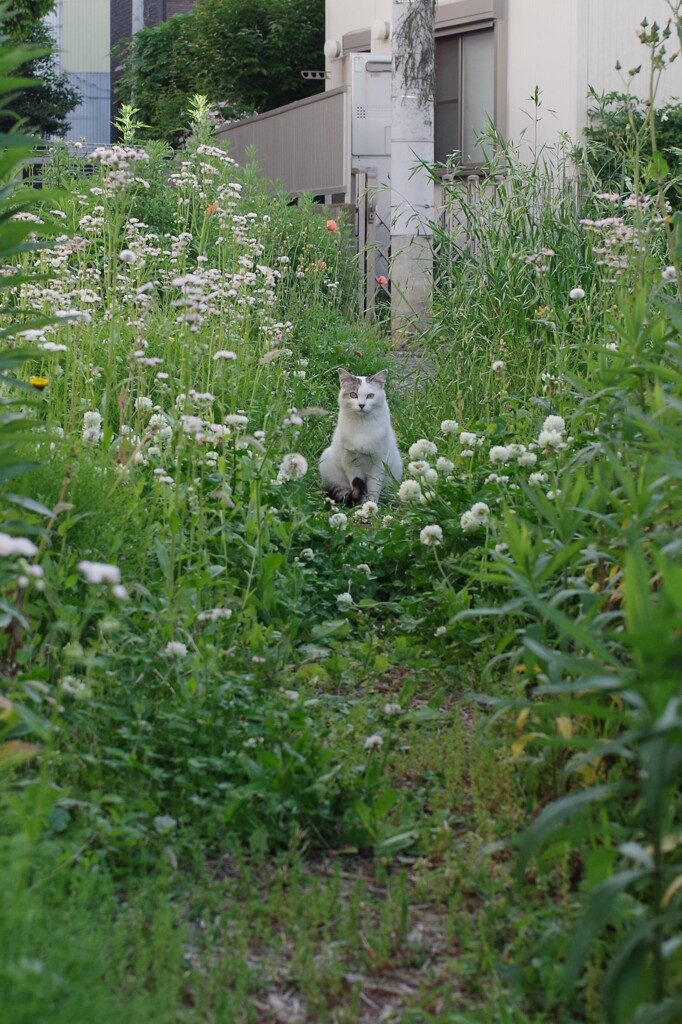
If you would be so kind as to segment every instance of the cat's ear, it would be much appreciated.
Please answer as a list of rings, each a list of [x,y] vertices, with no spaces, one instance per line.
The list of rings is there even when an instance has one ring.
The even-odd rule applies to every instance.
[[[385,369],[380,371],[368,378],[368,382],[375,383],[383,387],[385,383],[387,378],[388,370]]]
[[[346,386],[357,382],[358,379],[356,375],[350,373],[339,366],[338,371],[340,382],[342,386]]]

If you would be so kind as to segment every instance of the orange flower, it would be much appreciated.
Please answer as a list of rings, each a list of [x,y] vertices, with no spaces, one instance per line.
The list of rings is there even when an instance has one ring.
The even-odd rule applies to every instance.
[[[379,275],[376,279],[376,280],[379,285],[379,286],[384,287],[387,285],[388,281],[387,277],[383,275]]]
[[[337,222],[333,219],[329,219],[326,224],[327,230],[331,232],[335,232],[339,230]]]
[[[210,216],[214,213],[219,209],[219,204],[216,200],[216,202],[209,204],[206,208],[205,212],[206,216]]]
[[[327,266],[326,262],[323,260],[321,260],[317,262],[317,268],[320,270],[325,270]]]

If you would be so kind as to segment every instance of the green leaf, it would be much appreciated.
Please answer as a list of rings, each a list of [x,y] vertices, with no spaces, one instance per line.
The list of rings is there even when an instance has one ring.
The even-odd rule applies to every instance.
[[[52,516],[52,511],[41,503],[29,497],[9,493],[5,493],[5,498],[10,502],[31,511],[48,518]]]
[[[529,827],[521,841],[519,853],[519,870],[524,871],[534,850],[548,839],[556,828],[581,810],[612,795],[614,789],[608,785],[601,785],[590,789],[570,794],[552,802],[540,814],[533,824]]]

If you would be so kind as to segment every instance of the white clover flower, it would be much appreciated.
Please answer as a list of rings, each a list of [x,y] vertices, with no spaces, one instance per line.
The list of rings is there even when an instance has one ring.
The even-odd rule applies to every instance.
[[[547,474],[543,472],[535,472],[530,474],[528,480],[529,484],[535,486],[547,482],[548,478]]]
[[[337,605],[341,611],[345,611],[351,608],[354,602],[351,592],[344,592],[337,595],[336,599]]]
[[[304,456],[298,453],[291,453],[284,456],[278,470],[276,481],[278,483],[286,482],[290,480],[299,479],[305,476],[308,470],[308,463]]]
[[[423,474],[422,479],[424,484],[432,487],[437,483],[438,479],[438,473],[436,469],[429,467]]]
[[[389,702],[384,707],[384,713],[390,716],[397,715],[402,713],[402,708],[400,704],[396,702]]]
[[[78,569],[84,577],[87,583],[94,585],[105,583],[112,585],[119,585],[121,581],[121,575],[119,567],[106,563],[83,560],[76,565]]]
[[[494,552],[499,555],[504,554],[509,550],[508,544],[505,542],[498,542],[494,548]]]
[[[662,279],[667,282],[676,280],[676,270],[674,266],[666,266],[661,273]]]
[[[232,615],[232,608],[219,607],[199,613],[196,620],[201,623],[217,621],[221,619],[229,619]]]
[[[465,532],[472,532],[480,528],[481,524],[472,514],[469,510],[463,513],[460,519],[460,523],[461,529]]]
[[[29,538],[15,537],[3,532],[0,535],[0,556],[8,557],[15,556],[34,557],[38,552],[38,548]]]
[[[408,450],[408,455],[411,460],[421,460],[426,459],[436,454],[437,450],[437,446],[428,439],[422,438],[413,443]]]
[[[460,442],[463,446],[470,447],[474,447],[478,442],[476,433],[465,431],[461,432],[459,438]]]
[[[355,567],[357,571],[365,573],[368,577],[371,576],[371,567],[366,563],[360,563]]]
[[[460,526],[464,532],[472,532],[488,524],[490,510],[488,505],[484,502],[478,502],[473,505],[471,509],[464,512],[460,519]]]
[[[419,501],[422,497],[421,487],[417,481],[412,479],[404,480],[398,490],[398,498],[402,501]]]
[[[213,356],[213,361],[224,360],[236,360],[237,358],[236,353],[228,350],[218,350]]]
[[[229,414],[224,417],[225,424],[237,428],[244,428],[248,423],[248,417],[242,414]]]
[[[434,637],[439,637],[443,635],[447,632],[447,627],[443,625],[442,625],[438,627],[437,628],[434,633]]]
[[[192,436],[196,436],[202,433],[204,428],[204,421],[199,417],[194,415],[186,414],[181,417],[181,423],[183,432]]]
[[[474,453],[475,452],[471,449],[465,449],[460,452],[460,456],[464,458],[473,457]]]
[[[159,815],[154,817],[153,822],[155,831],[160,835],[169,833],[175,830],[177,826],[177,820],[173,817],[169,815]]]
[[[118,600],[126,600],[129,596],[127,591],[125,587],[121,584],[115,584],[112,588],[111,592],[114,597]]]
[[[509,443],[507,447],[511,458],[516,458],[524,453],[527,449],[525,445],[517,443]]]
[[[312,548],[306,547],[300,551],[299,558],[303,561],[313,561],[315,558],[315,554]]]
[[[411,461],[408,465],[408,471],[411,476],[419,478],[423,476],[429,468],[429,463],[421,459],[416,461]]]
[[[139,257],[137,253],[129,249],[123,249],[119,254],[119,258],[122,262],[126,264],[131,265],[137,261]]]
[[[534,466],[537,462],[537,455],[533,452],[526,451],[519,455],[517,459],[517,464],[521,467],[527,467]]]
[[[138,396],[135,400],[134,407],[136,411],[149,411],[153,408],[153,404],[152,399],[146,396]]]
[[[504,362],[501,360],[495,360],[491,365],[491,370],[496,373],[501,373],[504,369]]]
[[[489,453],[489,461],[494,464],[498,463],[505,464],[509,461],[511,455],[507,446],[492,446]]]
[[[440,429],[443,434],[456,433],[459,428],[459,425],[457,421],[452,419],[447,419],[442,421],[440,425]]]
[[[333,529],[341,531],[347,528],[348,518],[346,514],[342,512],[333,513],[329,518],[329,526]]]
[[[394,519],[393,515],[387,514],[382,519],[382,526],[385,528],[389,528],[392,523],[393,523]]]
[[[560,489],[550,490],[546,493],[547,498],[551,501],[557,499],[562,493]]]
[[[543,429],[538,436],[538,444],[543,448],[552,448],[557,449],[564,444],[562,434],[556,430]]]
[[[543,424],[543,430],[550,431],[556,431],[562,434],[565,432],[565,422],[562,416],[555,415],[550,415],[545,420]]]
[[[164,654],[173,657],[186,657],[188,653],[188,648],[182,641],[169,641],[164,649]]]
[[[569,293],[569,298],[572,300],[581,300],[585,298],[585,291],[580,287],[574,287]]]
[[[436,470],[446,475],[450,474],[454,469],[454,464],[450,460],[442,456],[437,459],[436,464]]]
[[[103,432],[101,428],[102,419],[101,414],[97,411],[87,411],[84,415],[82,434],[83,440],[94,444],[100,442],[103,436]]]
[[[371,751],[376,749],[378,750],[382,748],[383,744],[383,738],[378,734],[373,734],[366,738],[363,744],[364,750]]]
[[[367,521],[378,512],[378,505],[373,501],[370,500],[363,503],[363,505],[357,508],[354,513],[354,519],[358,520]]]
[[[435,523],[424,527],[420,533],[420,542],[426,546],[437,546],[441,544],[443,539],[443,532],[441,527]]]

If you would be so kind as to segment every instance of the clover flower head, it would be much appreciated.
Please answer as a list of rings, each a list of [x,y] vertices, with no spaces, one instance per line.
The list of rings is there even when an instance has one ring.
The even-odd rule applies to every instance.
[[[671,281],[675,281],[677,275],[676,270],[674,266],[667,266],[663,268],[661,273],[662,279],[667,282]]]
[[[542,429],[538,437],[538,443],[541,448],[552,448],[557,449],[563,445],[564,443],[562,434],[557,430]]]
[[[585,298],[585,292],[583,288],[579,287],[574,287],[569,293],[569,298],[572,300],[581,300]]]
[[[556,431],[562,434],[565,432],[565,422],[562,416],[555,415],[550,415],[545,420],[543,424],[543,429],[549,431]]]
[[[101,428],[102,419],[101,414],[97,411],[87,411],[84,415],[82,434],[83,440],[94,444],[100,442],[103,436],[103,432]]]
[[[537,455],[533,452],[526,451],[520,454],[517,459],[517,464],[521,467],[527,467],[534,466],[537,462]]]
[[[410,479],[403,481],[398,490],[398,498],[402,501],[419,501],[422,497],[422,490],[417,480]]]
[[[171,657],[178,657],[176,658],[186,657],[188,653],[188,648],[182,641],[169,641],[164,649],[163,653]]]
[[[420,533],[420,542],[426,546],[437,546],[441,544],[443,539],[443,532],[441,527],[435,523],[424,527]]]
[[[348,611],[354,604],[353,598],[351,593],[347,591],[337,595],[336,599],[337,605],[341,611]]]
[[[504,362],[501,360],[495,360],[491,365],[491,370],[496,373],[501,373],[504,369]]]
[[[451,473],[454,469],[454,465],[450,460],[442,456],[437,459],[436,464],[436,470],[446,475]]]
[[[32,557],[38,553],[38,547],[28,538],[12,536],[3,532],[0,535],[0,556],[7,557],[17,556]]]
[[[440,427],[442,433],[445,434],[456,433],[459,428],[458,420],[450,419],[446,419],[441,422]]]
[[[477,436],[474,432],[464,431],[460,433],[459,439],[461,444],[466,447],[474,447],[477,443]]]
[[[348,518],[345,513],[341,512],[333,513],[329,518],[329,525],[333,530],[343,531],[347,526],[348,522]]]
[[[511,456],[509,449],[505,446],[492,446],[489,453],[489,461],[494,464],[498,463],[502,464],[506,464],[509,460]]]
[[[411,460],[422,460],[427,459],[431,456],[435,455],[437,451],[437,446],[428,439],[422,438],[412,444],[408,450],[408,455]]]
[[[383,744],[383,738],[378,734],[373,734],[366,738],[363,744],[363,749],[367,751],[378,750],[382,748]]]
[[[284,456],[278,470],[276,482],[281,483],[296,479],[300,479],[305,476],[308,470],[308,463],[304,456],[298,453],[291,453]]]
[[[368,522],[371,517],[377,513],[378,509],[376,502],[369,500],[355,510],[353,517],[357,520]]]
[[[85,560],[81,560],[77,565],[78,569],[84,577],[87,583],[94,585],[105,583],[115,586],[120,585],[121,580],[120,567],[106,563]]]
[[[535,486],[547,482],[548,478],[547,474],[543,472],[534,472],[529,475],[528,481],[530,485]]]

